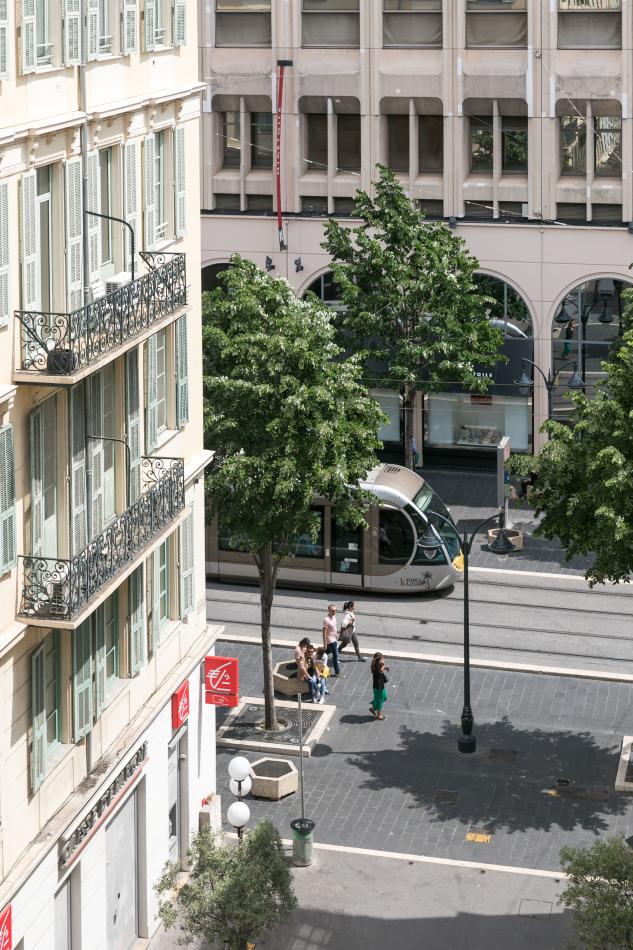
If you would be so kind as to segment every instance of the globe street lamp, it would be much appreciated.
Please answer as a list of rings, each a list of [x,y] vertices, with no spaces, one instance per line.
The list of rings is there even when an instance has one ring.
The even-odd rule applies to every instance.
[[[471,703],[470,676],[469,597],[469,556],[476,536],[483,527],[497,520],[499,524],[498,534],[488,547],[489,552],[500,555],[511,553],[514,549],[505,532],[505,516],[502,508],[500,511],[480,522],[472,532],[469,538],[466,532],[460,537],[456,527],[451,520],[435,512],[427,511],[428,515],[441,521],[451,530],[458,542],[463,556],[464,592],[464,701],[461,717],[462,734],[458,740],[458,750],[466,755],[476,752],[476,738],[472,733],[474,721]],[[429,519],[427,530],[419,544],[424,548],[439,547],[444,543],[435,524]]]
[[[239,841],[241,842],[243,834],[243,829],[250,818],[250,810],[247,804],[239,800],[232,803],[227,810],[227,818],[231,825],[236,829]]]
[[[542,377],[548,394],[548,420],[553,419],[553,394],[559,375],[566,367],[573,366],[572,376],[567,383],[567,387],[573,390],[583,390],[584,382],[578,371],[576,361],[572,360],[564,362],[552,376],[551,369],[547,375],[531,360],[523,357],[521,377],[515,381],[521,395],[526,396],[531,393],[533,386],[533,380],[526,368],[531,365]]]
[[[227,810],[227,818],[230,824],[236,829],[239,841],[241,842],[244,828],[250,818],[250,810],[246,804],[241,801],[242,796],[249,793],[252,786],[250,761],[244,756],[234,756],[229,763],[228,768],[230,779],[230,789],[233,794],[238,796],[238,801],[232,803]]]

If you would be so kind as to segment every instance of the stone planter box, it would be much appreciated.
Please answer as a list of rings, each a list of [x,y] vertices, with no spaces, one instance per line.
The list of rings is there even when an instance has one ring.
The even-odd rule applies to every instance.
[[[278,758],[264,757],[252,763],[251,770],[252,785],[251,794],[256,797],[277,801],[282,798],[298,790],[298,772],[296,766],[289,760]]]
[[[515,550],[519,551],[523,550],[523,534],[520,530],[514,529],[509,529],[505,528],[505,535],[512,544]],[[499,533],[499,529],[489,529],[487,533],[488,539],[488,543],[492,543]]]
[[[273,669],[273,683],[275,691],[285,696],[296,696],[299,691],[303,694],[309,694],[309,684],[305,681],[300,681],[297,677],[297,664],[295,660],[278,662]]]

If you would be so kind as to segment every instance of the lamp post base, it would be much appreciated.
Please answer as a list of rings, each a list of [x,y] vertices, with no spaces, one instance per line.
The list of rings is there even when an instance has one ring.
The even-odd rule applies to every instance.
[[[476,738],[472,735],[461,735],[458,740],[458,749],[460,753],[467,754],[473,754],[476,750]]]

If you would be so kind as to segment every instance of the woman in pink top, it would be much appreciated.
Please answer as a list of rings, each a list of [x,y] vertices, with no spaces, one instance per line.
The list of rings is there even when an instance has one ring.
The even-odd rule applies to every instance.
[[[338,650],[338,635],[336,617],[336,613],[337,607],[333,604],[328,604],[328,612],[323,621],[323,645],[327,653],[332,656],[334,672],[334,676],[340,677],[340,670]]]

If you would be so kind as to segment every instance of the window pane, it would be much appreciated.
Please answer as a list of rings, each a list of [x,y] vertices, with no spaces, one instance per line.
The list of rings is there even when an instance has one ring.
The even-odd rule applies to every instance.
[[[324,216],[328,214],[328,202],[326,197],[316,196],[312,196],[308,197],[304,196],[301,199],[301,214],[306,215]]]
[[[58,729],[57,686],[57,661],[56,638],[55,633],[50,633],[46,639],[44,650],[44,699],[47,728],[47,742],[50,744],[58,740],[59,736]]]
[[[532,323],[527,305],[521,296],[508,284],[504,281],[489,275],[477,274],[475,279],[479,292],[492,299],[493,303],[487,305],[488,316],[493,325],[502,331],[506,339],[524,339],[532,337]]]
[[[501,12],[506,13],[526,10],[526,0],[467,0],[467,11]]]
[[[593,203],[592,208],[592,222],[596,224],[623,225],[623,217],[622,206],[619,204],[603,204]]]
[[[582,203],[569,203],[559,202],[557,205],[557,219],[564,222],[577,223],[586,223],[587,213],[586,204]]]
[[[216,12],[270,12],[271,4],[271,0],[216,0]]]
[[[383,18],[383,47],[407,48],[442,47],[442,13],[430,13],[384,13]]]
[[[468,13],[466,19],[466,44],[468,48],[525,48],[527,44],[527,17],[525,13],[515,13],[511,11],[498,12],[491,9],[484,12]]]
[[[324,9],[319,13],[314,12],[306,13],[302,16],[302,46],[310,48],[358,48],[360,44],[359,17],[358,12],[348,12],[332,13],[323,17]]]
[[[306,12],[314,11],[315,12],[332,12],[355,11],[359,11],[359,0],[303,0],[302,9]]]
[[[348,197],[334,199],[334,215],[348,216],[353,213],[356,199]]]
[[[251,163],[253,168],[272,168],[272,163],[273,140],[272,125],[272,113],[268,112],[256,112],[251,114]]]
[[[584,118],[579,116],[561,117],[561,175],[584,175],[586,171],[586,122]]]
[[[168,542],[164,542],[159,549],[159,619],[162,621],[169,618],[169,581]]]
[[[164,160],[165,148],[165,131],[155,133],[155,201],[156,231],[157,239],[164,238],[166,228],[164,195],[165,185]]]
[[[223,156],[223,167],[227,168],[240,167],[240,113],[236,111],[222,113]]]
[[[420,211],[424,212],[425,216],[430,219],[439,219],[443,217],[443,200],[439,199],[435,200],[429,199],[418,199],[417,204]]]
[[[507,173],[527,173],[528,161],[528,141],[527,118],[502,118],[502,172]]]
[[[167,388],[166,386],[167,372],[166,331],[162,330],[157,333],[157,423],[159,431],[164,430],[167,424]]]
[[[240,212],[240,195],[238,194],[214,193],[215,211]]]
[[[388,150],[388,166],[392,171],[409,172],[409,115],[388,115],[387,120]]]
[[[242,47],[271,47],[271,18],[270,13],[230,13],[217,13],[215,23],[215,47],[237,48]]]
[[[331,568],[334,573],[362,574],[362,532],[360,528],[351,528],[343,524],[339,524],[333,514],[331,528],[332,532],[331,547],[331,555],[332,561]]]
[[[273,208],[273,204],[272,195],[246,195],[246,210],[249,212],[272,212]]]
[[[385,12],[394,11],[433,11],[442,12],[442,0],[383,0],[383,8]]]
[[[439,116],[420,116],[418,120],[419,154],[419,172],[441,172],[443,168],[443,118]]]
[[[493,141],[492,118],[484,118],[472,117],[470,121],[471,172],[492,173],[493,167]]]
[[[99,210],[104,214],[112,214],[111,203],[111,148],[99,150],[100,180],[100,206]],[[101,259],[103,264],[112,260],[111,234],[111,222],[106,219],[100,219],[101,232],[102,254]]]
[[[578,12],[574,13],[561,13],[558,17],[558,49],[574,49],[597,48],[617,49],[622,47],[621,26],[621,15],[617,13],[607,13],[599,12],[585,13]]]
[[[614,10],[621,10],[621,0],[559,0],[559,10],[563,11]]]
[[[595,175],[605,177],[621,177],[622,171],[621,146],[621,121],[620,117],[598,116],[594,118],[595,128],[594,146],[595,150]]]
[[[319,171],[323,172],[327,171],[328,156],[327,155],[327,116],[323,114],[310,113],[306,115],[307,127],[307,159],[310,164],[308,171]]]
[[[408,520],[402,512],[396,509],[382,508],[379,511],[379,564],[405,565],[413,553],[414,536],[412,528]]]
[[[361,129],[360,114],[342,114],[337,116],[337,164],[339,172],[359,172],[361,165]]]

